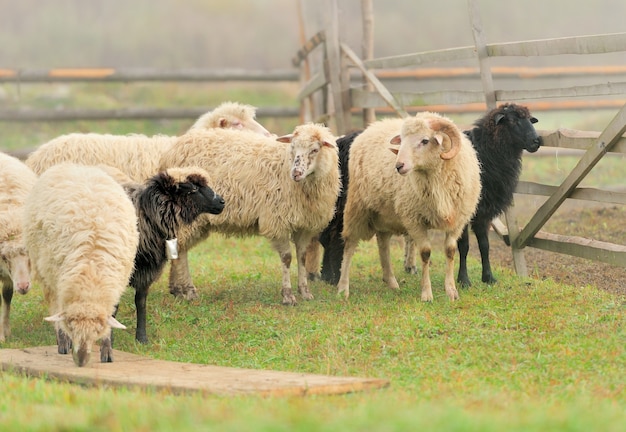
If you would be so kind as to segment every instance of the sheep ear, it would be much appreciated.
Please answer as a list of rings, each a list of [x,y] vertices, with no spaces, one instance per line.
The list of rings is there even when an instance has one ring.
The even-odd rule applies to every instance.
[[[278,142],[287,143],[291,143],[293,136],[293,134],[287,134],[289,135],[284,135],[276,138],[276,139]]]
[[[332,148],[336,148],[336,145],[332,143],[327,141],[323,141],[322,144],[322,146],[326,146]]]
[[[59,322],[64,320],[65,318],[65,316],[63,312],[60,312],[56,314],[51,316],[45,317],[44,320],[50,322]]]
[[[399,135],[395,135],[390,141],[391,144],[401,144],[401,136]]]
[[[440,146],[442,146],[444,141],[444,138],[442,134],[438,133],[436,134],[434,134],[433,138],[437,143]]]
[[[534,117],[530,117],[530,121],[533,125],[534,124],[538,122],[538,119]]]
[[[126,329],[126,326],[125,326],[118,321],[112,316],[109,316],[108,320],[108,324],[109,324],[111,328]]]
[[[494,120],[495,118],[495,123],[497,126],[500,122],[505,116],[504,114],[498,113],[497,115],[496,113]]]

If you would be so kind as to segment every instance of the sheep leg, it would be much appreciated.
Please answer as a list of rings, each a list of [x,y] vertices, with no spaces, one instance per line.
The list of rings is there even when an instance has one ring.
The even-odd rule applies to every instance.
[[[307,261],[307,253],[312,243],[318,243],[317,236],[313,236],[309,233],[293,233],[298,267],[298,291],[304,300],[311,300],[315,298],[310,291],[308,285],[308,279],[309,273],[306,267]],[[319,263],[319,255],[315,258]]]
[[[482,281],[489,284],[493,284],[497,281],[493,275],[490,265],[490,260],[489,253],[490,247],[488,235],[490,220],[486,224],[479,226],[473,227],[478,243],[479,248],[481,256],[482,268]]]
[[[281,261],[282,271],[282,287],[281,291],[282,297],[282,305],[290,305],[294,306],[297,305],[297,301],[292,291],[290,276],[290,266],[292,258],[290,243],[288,239],[275,239],[271,241],[273,247],[278,253]]]
[[[61,328],[57,327],[56,332],[58,351],[59,354],[69,354],[72,350],[72,342],[70,338]],[[58,323],[54,325],[58,327]]]
[[[100,349],[100,359],[101,363],[113,362],[112,336],[112,329],[109,330],[109,335],[102,338]]]
[[[404,257],[404,269],[406,273],[413,274],[417,274],[416,255],[416,247],[413,241],[410,236],[406,235],[404,237],[405,242]]]
[[[144,344],[148,343],[148,340],[146,326],[147,316],[146,307],[147,303],[148,287],[137,287],[135,294],[135,302],[137,319],[136,336],[137,341]]]
[[[429,301],[433,301],[433,297],[430,276],[429,272],[431,251],[431,246],[427,230],[423,229],[420,227],[415,227],[419,229],[410,231],[410,235],[414,243],[418,246],[422,265],[421,270],[422,270],[421,285],[421,300],[426,302]]]
[[[457,248],[457,239],[458,235],[451,235],[450,233],[446,233],[445,244],[446,266],[444,284],[446,293],[451,301],[458,300],[459,296],[455,283],[454,272],[454,258]]]
[[[11,279],[3,279],[2,298],[2,307],[0,325],[0,342],[4,342],[10,335],[10,310],[13,293],[13,287]]]
[[[458,273],[457,280],[461,285],[463,287],[471,287],[471,282],[469,278],[467,267],[467,257],[469,250],[469,225],[466,225],[458,241],[458,246],[460,261]]]
[[[332,229],[326,230],[320,236],[320,243],[324,249],[322,260],[321,279],[326,282],[333,285],[337,285],[340,275],[340,268],[342,260],[344,248],[344,243],[337,226]]]
[[[393,272],[390,253],[390,239],[392,234],[388,232],[377,232],[376,235],[378,247],[379,257],[383,273],[383,281],[385,281],[390,289],[398,289],[399,285]]]
[[[321,279],[320,266],[320,247],[319,236],[315,235],[311,240],[308,245],[306,249],[305,258],[305,264],[307,273],[309,279],[313,281]]]
[[[344,293],[345,300],[349,298],[349,275],[351,264],[352,259],[359,241],[357,241],[350,239],[345,239],[344,251],[341,266],[341,271],[340,278],[338,284],[338,294]]]
[[[197,290],[193,283],[189,270],[188,257],[188,251],[184,250],[179,250],[178,259],[171,260],[169,283],[169,291],[176,297],[181,297],[187,300],[192,300],[198,298]]]

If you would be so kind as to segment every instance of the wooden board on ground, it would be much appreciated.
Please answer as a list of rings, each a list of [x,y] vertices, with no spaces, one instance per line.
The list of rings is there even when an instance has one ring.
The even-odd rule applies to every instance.
[[[104,385],[111,386],[165,390],[176,393],[195,392],[220,395],[253,394],[268,396],[283,396],[317,394],[340,394],[386,387],[390,382],[382,379],[350,377],[339,377],[316,374],[246,369],[157,360],[117,350],[114,350],[114,363],[99,363],[99,349],[94,347],[91,361],[87,366],[80,368],[75,365],[71,355],[59,355],[56,345],[19,349],[0,349],[0,361],[2,370],[9,370],[19,371],[31,376],[51,378],[69,382],[98,386]]]

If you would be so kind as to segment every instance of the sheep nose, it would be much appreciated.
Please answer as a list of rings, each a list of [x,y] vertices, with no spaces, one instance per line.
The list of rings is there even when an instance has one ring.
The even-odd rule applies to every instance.
[[[25,294],[29,291],[30,285],[30,283],[28,282],[18,282],[17,285],[18,292],[21,294]]]
[[[396,167],[396,169],[399,173],[404,166],[404,163],[397,163],[395,169]]]

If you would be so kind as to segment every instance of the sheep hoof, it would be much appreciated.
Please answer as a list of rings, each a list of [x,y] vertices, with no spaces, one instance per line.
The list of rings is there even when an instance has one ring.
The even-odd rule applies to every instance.
[[[297,304],[297,302],[294,296],[292,295],[293,296],[284,297],[282,301],[282,305],[289,306],[296,306]]]
[[[417,274],[417,267],[415,266],[411,266],[409,267],[405,267],[404,269],[406,273],[411,274]]]
[[[321,274],[318,272],[310,272],[312,273],[308,273],[308,279],[311,281],[317,281],[322,279]]]
[[[487,276],[483,276],[482,281],[490,285],[495,284],[497,281],[498,280],[494,278],[493,275],[489,275]]]
[[[460,284],[461,288],[468,288],[472,285],[470,280],[468,279],[459,278],[458,280],[457,278],[457,282]]]
[[[182,298],[186,300],[192,300],[198,298],[197,290],[196,290],[195,286],[191,285],[186,285],[182,286],[170,286],[170,293],[178,298]]]
[[[313,300],[314,298],[314,296],[309,292],[305,292],[301,293],[301,295],[304,300]]]
[[[72,348],[72,342],[68,335],[65,334],[62,330],[58,330],[57,334],[58,348],[58,353],[61,354],[67,354],[71,352]]]
[[[433,302],[434,299],[432,293],[422,293],[421,297],[421,301],[426,302]]]
[[[101,346],[100,355],[100,359],[101,363],[109,363],[113,362],[113,357],[112,353],[113,353],[111,346],[107,347],[103,346]]]

